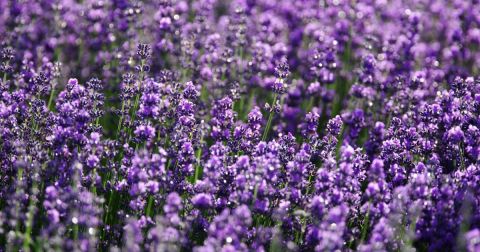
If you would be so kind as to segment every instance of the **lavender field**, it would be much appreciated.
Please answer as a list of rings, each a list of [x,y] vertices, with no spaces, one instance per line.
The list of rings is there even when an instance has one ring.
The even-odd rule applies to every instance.
[[[480,0],[31,0],[0,0],[0,251],[193,251],[197,252],[276,251],[480,251]]]

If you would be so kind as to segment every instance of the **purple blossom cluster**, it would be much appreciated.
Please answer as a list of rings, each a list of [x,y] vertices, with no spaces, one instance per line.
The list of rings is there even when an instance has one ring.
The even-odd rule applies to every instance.
[[[272,251],[480,251],[480,4],[479,0],[207,0],[83,0],[0,0],[0,251]]]

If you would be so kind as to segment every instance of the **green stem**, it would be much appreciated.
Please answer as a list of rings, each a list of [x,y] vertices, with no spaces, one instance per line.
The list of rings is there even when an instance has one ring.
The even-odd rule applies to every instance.
[[[106,209],[104,217],[104,222],[103,220],[104,225],[107,225],[110,215],[111,210],[110,207],[112,204],[114,195],[113,192],[110,192],[109,198],[108,202],[106,206]],[[102,231],[102,236],[104,240],[106,236],[105,230],[106,232],[106,228],[103,228]]]
[[[113,192],[110,192],[109,199],[105,207],[106,209],[104,217],[104,224],[107,224],[109,220],[111,209],[110,209],[112,204],[113,196],[114,196]],[[123,115],[125,108],[125,101],[122,101],[121,113],[118,125],[117,126],[117,136],[120,136],[123,125],[122,126],[123,120]],[[107,181],[111,179],[111,172],[108,172],[106,178],[103,182],[103,187],[105,188]],[[118,155],[119,159],[120,164],[122,162],[123,154],[121,150]],[[103,230],[103,235],[105,235],[105,233]],[[142,65],[142,70],[143,68],[143,63]]]
[[[73,237],[74,241],[78,241],[78,238],[79,228],[78,224],[75,224],[73,228]]]
[[[148,203],[146,211],[146,216],[148,216],[146,217],[151,216],[151,212],[154,200],[153,196],[149,196],[148,199]]]
[[[24,251],[30,251],[30,244],[32,243],[31,234],[33,226],[33,221],[34,213],[35,205],[34,207],[35,202],[33,199],[34,196],[31,196],[28,207],[29,211],[27,215],[26,230],[24,235],[23,248]],[[36,180],[34,180],[32,185],[32,189],[33,193],[37,189],[37,185]]]
[[[242,115],[243,114],[244,106],[245,101],[243,96],[242,96],[239,101],[239,106],[238,111],[239,115]]]
[[[52,85],[50,94],[48,102],[48,108],[51,112],[52,108],[51,106],[52,106],[55,90],[55,86]]]
[[[195,170],[194,178],[193,180],[193,184],[197,183],[196,182],[202,174],[200,162],[201,162],[202,148],[201,143],[202,145],[203,138],[203,134],[200,140],[200,147],[197,151],[196,154],[197,164]]]
[[[21,181],[23,178],[23,170],[21,167],[17,172],[17,181]],[[18,222],[16,226],[16,232],[17,236],[20,234],[18,233],[20,228],[20,222]],[[20,209],[19,210],[20,206],[20,205],[17,201],[15,208],[17,213]],[[19,186],[18,185],[16,192],[17,195],[19,193],[19,189],[18,191]]]
[[[197,180],[198,180],[201,175],[201,173],[202,173],[200,164],[198,163],[196,166],[194,176],[192,183],[193,184],[195,184]],[[199,160],[199,155],[200,156],[202,151],[200,149],[197,153],[197,160]],[[199,162],[201,161],[197,161]]]
[[[262,137],[262,141],[265,141],[268,135],[271,125],[273,118],[274,113],[273,111],[273,107],[271,107],[272,111],[270,111],[268,119],[267,124]],[[278,95],[279,94],[275,93],[272,105],[273,106],[275,106],[278,96]]]
[[[131,122],[135,122],[136,112],[137,111],[141,93],[141,91],[144,79],[144,73],[143,69],[145,64],[145,60],[142,60],[140,66],[141,72],[140,70],[139,83],[139,87],[138,92],[136,95],[133,108],[131,112]],[[131,127],[128,131],[128,133],[127,138],[128,138],[127,142],[131,141],[130,140],[130,136],[132,132],[132,131]]]
[[[253,102],[253,100],[255,96],[255,89],[252,89],[252,92],[247,101],[246,107],[243,112],[242,110],[242,115],[241,119],[244,120],[247,118],[249,112],[250,112]]]
[[[310,191],[313,186],[312,183],[314,176],[312,173],[309,177],[307,191],[306,190],[306,195],[309,195]]]
[[[120,112],[121,114],[119,120],[119,122],[117,126],[117,136],[120,136],[120,134],[122,127],[123,115],[125,107],[125,103],[126,102],[122,101],[122,107]]]
[[[132,120],[133,123],[135,120],[136,114],[137,108],[138,110],[138,105],[140,97],[140,93],[139,92],[136,96],[132,112],[131,116]]]
[[[94,180],[92,183],[91,188],[92,193],[96,196],[97,194],[97,189],[95,184],[97,171],[95,170],[97,169],[93,169],[92,173],[93,177],[93,181]]]
[[[367,236],[368,229],[369,223],[369,210],[365,216],[362,227],[361,234],[360,244],[364,242]],[[369,204],[368,207],[370,207]]]
[[[314,102],[314,98],[312,95],[309,100],[305,111],[308,112],[310,111],[313,106]]]
[[[257,198],[258,190],[258,184],[256,184],[254,190],[252,203],[252,207],[254,205]]]

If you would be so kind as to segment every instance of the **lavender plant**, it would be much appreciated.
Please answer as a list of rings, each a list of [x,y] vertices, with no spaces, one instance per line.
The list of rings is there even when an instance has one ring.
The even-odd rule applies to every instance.
[[[480,2],[476,0],[299,0],[155,0],[143,1],[121,0],[25,0],[21,1],[0,1],[0,185],[0,251],[351,251],[480,251]]]

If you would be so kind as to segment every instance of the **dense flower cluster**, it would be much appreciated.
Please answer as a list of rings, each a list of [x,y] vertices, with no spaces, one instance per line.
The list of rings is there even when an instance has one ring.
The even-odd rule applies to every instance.
[[[0,2],[0,251],[270,251],[480,251],[480,57],[480,2],[476,0],[194,0],[102,0],[25,0]]]

